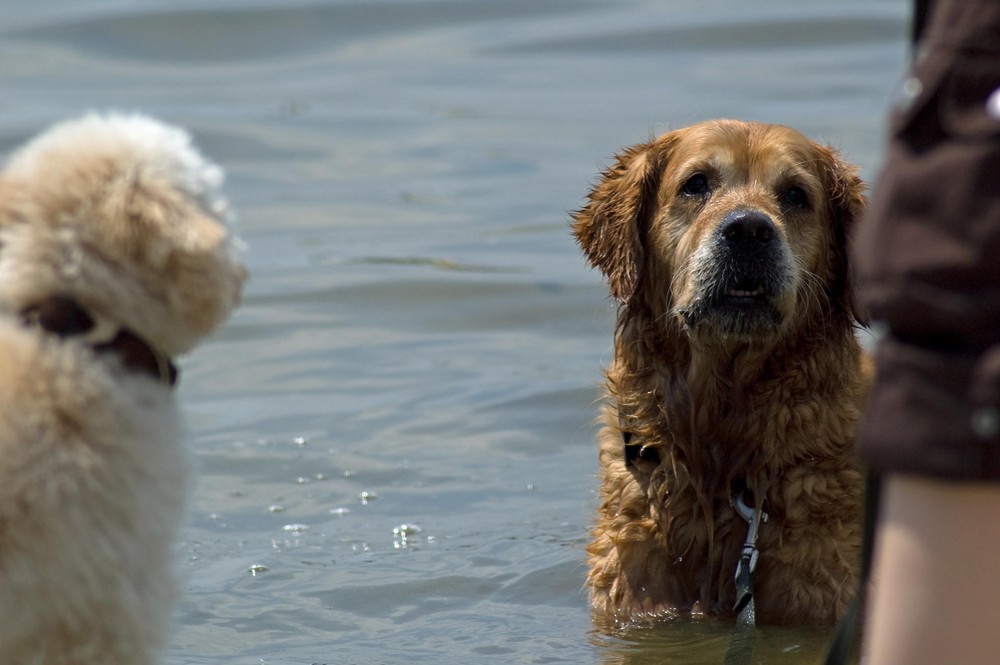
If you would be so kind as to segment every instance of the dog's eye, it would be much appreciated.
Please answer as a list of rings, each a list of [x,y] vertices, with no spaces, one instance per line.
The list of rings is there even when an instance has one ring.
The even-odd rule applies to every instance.
[[[702,196],[710,192],[710,185],[708,177],[702,173],[696,173],[688,178],[681,187],[681,191],[684,195],[691,196]]]
[[[805,208],[810,204],[805,190],[798,186],[792,186],[785,191],[782,197],[782,202],[787,206],[797,208]]]

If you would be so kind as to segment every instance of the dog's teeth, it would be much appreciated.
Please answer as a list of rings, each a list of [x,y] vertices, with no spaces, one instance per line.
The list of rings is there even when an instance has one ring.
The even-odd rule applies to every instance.
[[[762,287],[759,287],[751,291],[749,290],[728,289],[727,295],[733,297],[755,297],[763,295],[764,291]]]

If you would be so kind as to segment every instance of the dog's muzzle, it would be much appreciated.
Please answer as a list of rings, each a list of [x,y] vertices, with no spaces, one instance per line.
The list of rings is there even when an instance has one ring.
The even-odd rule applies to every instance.
[[[30,327],[37,327],[62,339],[80,337],[98,354],[110,353],[118,357],[124,367],[132,371],[145,374],[169,386],[174,386],[178,378],[178,370],[168,357],[156,350],[144,340],[127,328],[117,327],[106,321],[98,323],[72,298],[65,296],[53,296],[21,311],[22,321]]]
[[[720,301],[738,304],[742,301],[746,303],[772,296],[776,288],[774,270],[775,264],[781,260],[780,241],[777,237],[777,230],[772,220],[762,213],[750,211],[735,211],[725,217],[715,233],[714,259],[719,267],[718,283],[715,287],[716,296]]]
[[[757,210],[738,209],[728,213],[706,240],[704,249],[699,253],[694,272],[696,298],[682,313],[685,323],[692,329],[705,323],[723,333],[749,334],[778,326],[782,319],[775,302],[789,284],[789,260],[785,243],[771,217]]]

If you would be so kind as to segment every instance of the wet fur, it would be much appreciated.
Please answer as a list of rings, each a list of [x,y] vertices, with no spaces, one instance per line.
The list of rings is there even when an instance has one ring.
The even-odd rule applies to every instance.
[[[731,614],[735,595],[733,576],[748,527],[730,506],[731,483],[745,481],[770,519],[761,526],[755,590],[756,614],[761,622],[831,624],[854,595],[859,547],[862,473],[851,451],[867,382],[868,366],[854,332],[860,320],[851,297],[846,241],[865,204],[863,183],[836,152],[782,126],[716,120],[675,131],[623,151],[592,190],[585,206],[574,215],[573,231],[589,261],[603,272],[618,306],[613,360],[606,372],[608,397],[602,413],[599,446],[601,501],[589,548],[588,588],[596,617],[620,626],[684,614]],[[751,211],[772,220],[780,247],[773,248],[768,264],[751,267],[770,294],[748,311],[718,305],[731,262],[721,260],[719,227],[734,211]],[[693,199],[683,190],[692,173],[707,173],[712,183],[710,194]],[[625,460],[623,431],[644,451],[630,463]],[[791,186],[805,191],[809,205],[803,208],[788,204]]]
[[[77,336],[63,338],[22,322],[22,311],[55,295],[74,300],[94,319],[129,329],[167,357],[185,352],[224,321],[239,300],[245,273],[224,220],[228,212],[217,191],[222,173],[198,154],[184,132],[141,116],[93,115],[54,127],[13,155],[0,175],[0,579],[0,662],[22,665],[148,665],[155,662],[170,627],[175,590],[171,556],[185,504],[189,466],[173,389],[149,375],[125,368],[114,354],[97,354]]]

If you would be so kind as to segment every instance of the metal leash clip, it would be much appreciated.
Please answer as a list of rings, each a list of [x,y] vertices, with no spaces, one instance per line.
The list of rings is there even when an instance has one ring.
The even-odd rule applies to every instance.
[[[734,609],[738,614],[753,599],[753,584],[752,575],[755,570],[759,553],[756,545],[760,522],[767,522],[768,516],[763,510],[758,510],[749,506],[744,500],[745,492],[738,492],[731,496],[730,502],[738,515],[748,523],[748,534],[742,549],[740,559],[735,574],[736,592],[737,596]]]

